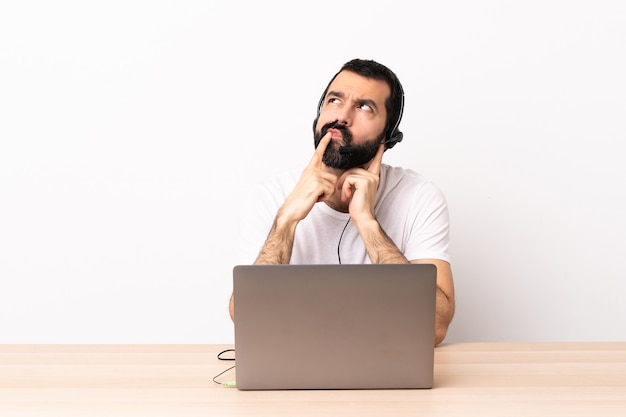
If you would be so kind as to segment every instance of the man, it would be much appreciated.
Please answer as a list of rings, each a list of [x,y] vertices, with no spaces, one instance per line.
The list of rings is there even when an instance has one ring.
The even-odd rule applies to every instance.
[[[443,341],[455,311],[454,288],[448,252],[449,228],[447,204],[443,195],[431,182],[413,171],[382,164],[383,152],[403,139],[398,127],[403,113],[404,97],[402,86],[393,71],[375,61],[355,59],[346,63],[331,80],[320,100],[317,116],[313,123],[315,151],[309,163],[299,175],[287,174],[264,185],[259,196],[254,196],[254,213],[243,218],[241,242],[247,251],[247,263],[265,264],[344,263],[431,263],[437,266],[436,320],[434,340],[435,346]],[[231,295],[230,314],[234,321],[234,300]]]

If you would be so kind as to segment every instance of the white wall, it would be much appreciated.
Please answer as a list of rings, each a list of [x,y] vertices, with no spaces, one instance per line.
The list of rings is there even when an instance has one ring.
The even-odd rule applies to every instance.
[[[0,10],[0,343],[217,343],[233,341],[233,328],[227,313],[235,245],[236,211],[248,182],[307,162],[312,150],[311,126],[317,101],[328,80],[346,60],[356,57],[376,59],[396,70],[406,90],[404,141],[385,155],[386,162],[410,167],[432,178],[448,197],[452,219],[453,261],[459,307],[447,341],[495,341],[626,340],[623,265],[626,230],[626,171],[623,154],[626,137],[626,3],[619,1],[355,1],[210,1],[2,2]]]

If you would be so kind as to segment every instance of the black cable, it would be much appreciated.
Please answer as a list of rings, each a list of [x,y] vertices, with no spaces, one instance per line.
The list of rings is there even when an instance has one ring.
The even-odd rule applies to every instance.
[[[235,349],[227,349],[217,354],[217,358],[220,360],[230,361],[234,361],[235,359],[234,357],[230,358],[225,358],[221,356],[224,354],[230,352],[235,352]]]
[[[217,384],[223,386],[235,386],[235,385],[234,381],[230,382],[220,382],[216,380],[219,377],[229,371],[235,368],[235,365],[233,365],[233,366],[226,369],[213,377],[213,381]]]
[[[345,231],[349,223],[351,218],[348,218],[348,220],[344,226],[342,231],[338,242],[337,249],[338,263],[341,264],[340,247],[341,242]]]
[[[226,382],[221,382],[217,381],[217,378],[229,371],[235,368],[235,365],[233,365],[213,377],[213,380],[216,384],[224,386],[235,386],[235,382],[234,381]],[[235,349],[227,349],[222,351],[217,354],[217,358],[220,360],[227,361],[235,361],[235,357],[229,358],[221,356],[226,353],[233,352],[235,352]]]

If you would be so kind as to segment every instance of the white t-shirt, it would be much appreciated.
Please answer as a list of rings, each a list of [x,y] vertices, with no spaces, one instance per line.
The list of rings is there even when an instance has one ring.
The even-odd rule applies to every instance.
[[[380,175],[380,182],[375,205],[375,216],[382,228],[408,260],[423,259],[439,259],[449,262],[449,219],[447,203],[443,194],[432,182],[412,170],[382,164]],[[349,219],[349,214],[335,211],[324,202],[316,203],[306,218],[297,225],[290,264],[358,264],[371,263],[355,225]],[[290,171],[261,183],[249,197],[248,202],[241,212],[240,223],[238,264],[252,264],[256,259],[272,226],[277,211],[296,184],[301,174],[297,171]]]

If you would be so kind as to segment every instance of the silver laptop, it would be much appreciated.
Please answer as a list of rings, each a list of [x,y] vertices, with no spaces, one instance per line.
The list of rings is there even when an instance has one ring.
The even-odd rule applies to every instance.
[[[235,300],[235,361],[236,387],[241,390],[309,389],[390,389],[431,388],[433,383],[434,339],[436,284],[436,266],[429,264],[377,265],[238,265],[233,268],[233,289]]]

